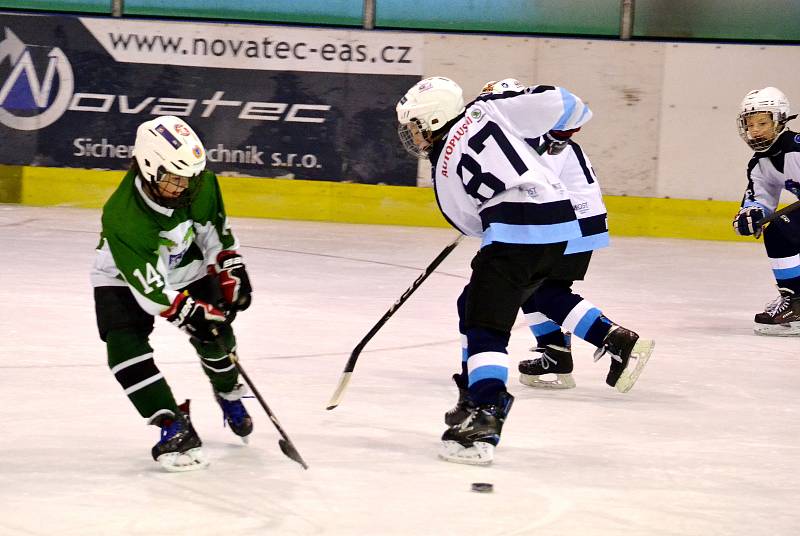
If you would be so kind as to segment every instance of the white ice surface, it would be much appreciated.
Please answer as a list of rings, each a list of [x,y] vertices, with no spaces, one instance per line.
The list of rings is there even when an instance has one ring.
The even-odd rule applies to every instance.
[[[144,424],[105,365],[105,348],[97,336],[88,274],[98,236],[99,211],[0,205],[0,535],[253,535],[257,534],[450,535],[800,535],[800,338],[762,338],[751,333],[752,316],[777,295],[761,244],[619,238],[595,257],[588,279],[575,288],[614,320],[658,341],[655,352],[639,383],[625,396],[604,385],[607,362],[592,363],[590,345],[575,342],[577,388],[565,391],[534,391],[519,384],[513,371],[533,340],[520,318],[509,347],[513,369],[508,389],[517,397],[492,466],[485,468],[444,463],[436,458],[443,414],[457,399],[450,377],[461,361],[454,306],[478,243],[467,239],[392,318],[364,350],[340,407],[324,410],[352,348],[455,234],[451,230],[238,219],[233,222],[256,290],[252,307],[235,320],[242,363],[311,468],[307,472],[279,452],[276,431],[255,401],[248,402],[256,427],[249,446],[243,446],[222,424],[207,381],[184,335],[159,319],[152,341],[157,361],[179,399],[193,398],[193,417],[211,464],[208,470],[184,474],[165,474],[149,456],[158,431]],[[471,493],[470,482],[493,482],[494,494]]]

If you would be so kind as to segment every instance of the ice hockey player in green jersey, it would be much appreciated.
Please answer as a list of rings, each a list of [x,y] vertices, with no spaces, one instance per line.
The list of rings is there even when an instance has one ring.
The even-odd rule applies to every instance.
[[[247,388],[238,383],[238,373],[227,353],[236,344],[231,322],[237,313],[250,305],[252,288],[241,255],[237,254],[238,242],[229,227],[217,178],[206,166],[206,151],[196,133],[181,118],[162,116],[141,124],[137,130],[131,167],[103,208],[101,237],[91,275],[100,338],[106,343],[109,368],[141,416],[161,430],[160,440],[152,449],[152,455],[167,471],[187,471],[209,465],[201,450],[202,442],[191,424],[188,401],[178,405],[164,376],[156,366],[149,340],[157,315],[188,333],[230,429],[245,441],[254,426],[241,400]]]

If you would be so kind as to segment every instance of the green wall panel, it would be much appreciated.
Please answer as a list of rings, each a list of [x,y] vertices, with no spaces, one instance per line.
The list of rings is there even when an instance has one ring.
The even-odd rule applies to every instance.
[[[0,0],[0,8],[8,8],[57,11],[67,11],[97,13],[111,13],[112,0],[8,0]]]
[[[800,41],[800,0],[702,0],[636,0],[633,36],[640,37],[751,40],[777,40]]]
[[[376,27],[442,30],[462,30],[562,34],[618,36],[620,20],[620,0],[508,0],[500,2],[495,0],[403,0],[376,0]]]
[[[249,20],[298,23],[361,26],[363,19],[363,0],[299,0],[279,1],[239,0],[232,2],[228,0],[124,0],[124,15],[141,15],[189,18],[193,17],[238,20]]]

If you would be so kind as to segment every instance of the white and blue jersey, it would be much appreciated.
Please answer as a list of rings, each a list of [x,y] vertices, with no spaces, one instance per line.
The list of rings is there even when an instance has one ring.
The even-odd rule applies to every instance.
[[[800,199],[800,134],[787,130],[780,135],[771,148],[764,152],[755,153],[749,162],[747,171],[748,185],[741,204],[743,208],[756,206],[760,208],[765,212],[765,216],[771,215],[777,208],[781,194],[784,189],[792,193]]]
[[[525,140],[537,138],[552,129],[569,130],[580,128],[593,114],[580,99],[565,89],[551,86],[534,86],[521,91],[482,95],[467,106],[464,114],[450,129],[446,137],[430,155],[433,166],[433,180],[438,204],[445,218],[465,235],[482,237],[482,247],[495,242],[514,244],[545,244],[571,241],[584,237],[569,190],[545,159],[553,156],[538,154]],[[578,157],[573,149],[564,159]]]
[[[767,217],[776,211],[783,190],[789,191],[800,199],[800,134],[786,129],[767,151],[755,153],[749,162],[747,171],[748,186],[742,201],[741,207],[757,207],[762,209]],[[800,284],[800,256],[795,245],[790,241],[767,237],[768,229],[765,233],[765,244],[774,276],[779,286],[793,287]]]
[[[595,250],[609,246],[609,236],[607,222],[607,212],[598,180],[590,161],[579,145],[570,139],[562,152],[556,155],[547,154],[543,137],[525,140],[543,157],[543,161],[562,182],[568,193],[581,230],[581,237],[569,240],[565,254],[577,253]]]

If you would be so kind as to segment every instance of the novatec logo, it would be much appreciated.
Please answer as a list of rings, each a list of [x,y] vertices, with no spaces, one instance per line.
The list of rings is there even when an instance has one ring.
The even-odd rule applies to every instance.
[[[50,49],[45,60],[37,56],[35,62],[30,49],[36,45],[26,45],[9,29],[5,27],[5,37],[0,43],[0,72],[5,71],[6,61],[10,64],[9,74],[3,81],[0,77],[0,123],[18,130],[36,130],[48,126],[60,118],[69,106],[73,93],[74,85],[72,69],[64,53],[57,46]],[[40,79],[36,68],[39,62],[44,69],[43,79]],[[58,82],[57,92],[53,95],[54,83]]]

